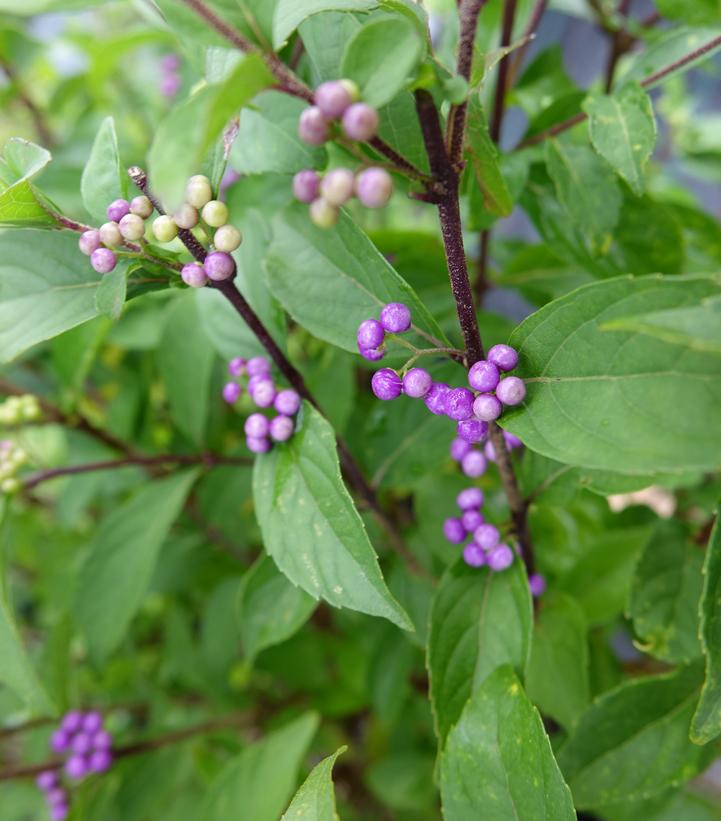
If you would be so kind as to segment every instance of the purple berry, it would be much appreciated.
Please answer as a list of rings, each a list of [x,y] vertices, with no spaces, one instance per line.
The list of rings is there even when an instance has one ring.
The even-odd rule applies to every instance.
[[[258,454],[262,454],[268,452],[271,446],[270,440],[265,437],[261,437],[257,438],[253,437],[246,437],[246,445],[251,452]]]
[[[107,208],[107,214],[109,221],[118,222],[126,215],[130,212],[130,203],[124,199],[115,199]]]
[[[180,87],[182,81],[180,76],[176,74],[168,74],[161,79],[159,88],[161,95],[167,98],[173,98],[177,93]]]
[[[180,58],[176,54],[170,53],[161,58],[160,65],[163,71],[168,72],[173,72],[179,70],[180,66]]]
[[[514,376],[511,376],[501,380],[496,390],[496,395],[503,404],[510,406],[515,406],[522,403],[526,395],[526,388],[522,379]]]
[[[461,518],[464,527],[467,532],[471,533],[484,523],[484,518],[478,509],[472,509],[464,512]]]
[[[456,502],[459,508],[463,511],[482,508],[484,499],[484,495],[481,489],[474,487],[463,489],[456,497]]]
[[[456,438],[451,442],[450,451],[450,455],[452,459],[458,462],[472,449],[472,443],[460,438]]]
[[[484,454],[487,460],[491,462],[495,462],[495,450],[493,444],[489,439],[484,446]]]
[[[83,719],[83,715],[79,710],[74,710],[69,712],[63,717],[60,728],[68,733],[73,733],[81,728]]]
[[[309,204],[313,202],[318,196],[320,184],[320,176],[316,171],[309,169],[303,169],[294,175],[292,187],[295,198],[301,202]]]
[[[473,412],[476,418],[483,421],[485,423],[493,421],[501,415],[503,408],[502,404],[495,396],[488,394],[481,394],[474,399],[473,408]]]
[[[381,324],[385,330],[390,333],[402,333],[408,330],[411,325],[411,314],[410,310],[406,305],[396,302],[385,305],[380,314],[380,320]]]
[[[509,371],[516,367],[519,357],[515,349],[505,344],[499,344],[492,347],[488,352],[487,356],[489,361],[496,365],[502,371]]]
[[[111,250],[101,247],[92,252],[90,259],[91,265],[96,272],[103,274],[111,272],[115,267],[117,262],[115,254]]]
[[[263,408],[267,408],[272,405],[276,396],[276,389],[274,383],[268,377],[259,381],[255,386],[252,394],[252,398],[257,406]]]
[[[251,358],[247,362],[247,372],[250,377],[261,375],[269,375],[271,372],[271,364],[264,356],[256,356]]]
[[[425,370],[421,368],[412,368],[407,372],[403,378],[403,390],[406,395],[412,398],[422,398],[427,394],[433,384],[431,375]]]
[[[245,371],[247,363],[243,357],[233,357],[228,364],[228,373],[233,376],[241,376]]]
[[[241,386],[234,382],[228,382],[223,386],[222,394],[224,401],[229,404],[233,404],[237,402],[241,395],[242,391]]]
[[[318,86],[314,94],[314,102],[326,118],[331,119],[336,119],[342,116],[348,107],[352,105],[356,96],[352,92],[352,88],[349,82],[337,81],[327,81]]]
[[[50,741],[50,746],[53,752],[59,753],[67,751],[70,745],[70,733],[62,728],[55,731],[52,735]]]
[[[39,774],[36,779],[36,784],[41,791],[47,792],[55,788],[58,782],[57,772],[51,770],[47,770]]]
[[[314,145],[322,145],[328,138],[328,121],[321,110],[316,106],[311,106],[302,112],[299,119],[298,132],[300,139],[309,144]]]
[[[503,430],[503,436],[507,447],[512,450],[518,448],[523,447],[523,442],[516,436]]]
[[[358,174],[355,181],[355,191],[359,200],[365,207],[375,209],[384,207],[390,199],[393,192],[393,183],[390,174],[384,169],[374,167],[366,169]]]
[[[365,360],[373,362],[378,361],[384,358],[385,354],[385,350],[382,348],[363,348],[358,350],[361,355]]]
[[[93,735],[92,742],[93,748],[97,750],[109,750],[112,746],[112,736],[106,730],[100,729]]]
[[[84,232],[81,235],[78,242],[80,251],[85,255],[89,256],[101,246],[101,240],[99,230],[92,229]]]
[[[485,456],[479,451],[473,450],[464,457],[461,462],[461,468],[464,474],[470,478],[477,478],[485,473],[487,466],[487,462]]]
[[[488,426],[486,422],[471,418],[457,422],[457,433],[458,437],[474,444],[482,441],[488,433]]]
[[[268,420],[262,413],[252,413],[246,420],[244,426],[244,430],[247,436],[254,439],[259,439],[267,436],[269,431],[270,425]]]
[[[272,419],[270,423],[269,432],[271,439],[277,442],[283,442],[288,440],[292,436],[294,429],[294,425],[293,421],[289,416],[283,415],[278,415]]]
[[[72,779],[82,779],[87,774],[88,770],[86,759],[80,755],[73,755],[65,762],[65,771],[68,777]]]
[[[181,273],[181,277],[186,284],[191,287],[196,288],[205,286],[209,280],[204,266],[197,262],[192,262],[183,266]]]
[[[371,139],[377,134],[379,123],[379,117],[377,111],[372,107],[365,103],[355,103],[347,108],[343,115],[342,122],[343,131],[350,139],[358,141],[366,141]]]
[[[208,254],[204,262],[204,267],[207,275],[211,280],[218,281],[222,281],[230,279],[235,273],[236,267],[232,256],[225,252],[216,251]]]
[[[453,544],[459,544],[466,538],[466,531],[460,518],[449,518],[445,520],[443,527],[443,532],[446,539]]]
[[[459,421],[469,419],[473,413],[473,406],[474,396],[472,392],[465,388],[455,388],[449,391],[446,400],[446,414],[452,419]]]
[[[402,383],[401,379],[396,372],[389,368],[382,368],[373,375],[371,382],[371,387],[374,394],[378,399],[385,401],[396,399],[402,393]]]
[[[357,332],[357,342],[359,350],[377,348],[383,343],[385,334],[384,329],[380,322],[374,319],[367,319],[360,323]]]
[[[465,563],[471,567],[478,568],[484,566],[486,563],[486,557],[482,550],[475,544],[471,542],[464,548],[463,557]]]
[[[534,573],[529,578],[529,585],[530,591],[533,597],[536,598],[540,597],[546,591],[546,582],[544,576],[538,573]]]
[[[59,786],[52,789],[46,794],[46,801],[51,807],[61,805],[67,803],[67,792],[61,787]]]
[[[476,390],[482,392],[487,392],[495,390],[500,378],[500,372],[496,364],[486,360],[482,360],[475,363],[470,369],[468,373],[468,381],[470,386]]]
[[[320,192],[323,199],[332,205],[339,207],[343,205],[350,200],[353,195],[355,180],[353,172],[346,168],[336,168],[328,172],[323,178],[320,184]]]
[[[446,401],[450,390],[449,386],[444,383],[433,383],[427,394],[424,396],[424,402],[429,411],[435,415],[444,415],[446,412]]]
[[[73,752],[79,755],[85,755],[92,749],[92,743],[91,736],[82,731],[75,734],[71,743],[71,748]]]
[[[501,544],[488,552],[487,557],[489,567],[496,572],[500,572],[505,570],[510,567],[514,560],[514,552],[507,544]]]
[[[474,540],[480,547],[487,551],[494,549],[500,543],[500,534],[497,528],[493,524],[483,523],[476,527],[473,534]]]
[[[50,817],[51,821],[65,821],[69,814],[69,808],[66,803],[63,803],[52,806],[50,809]]]
[[[285,389],[278,392],[275,398],[274,403],[275,410],[280,414],[287,416],[293,416],[298,412],[301,402],[301,398],[295,390],[291,389]]]
[[[266,373],[260,373],[262,374],[251,375],[248,381],[247,386],[247,391],[252,398],[257,388],[262,382],[270,380],[270,376]]]
[[[99,773],[107,771],[111,767],[113,759],[112,753],[107,750],[95,750],[90,756],[88,764],[89,771]]]

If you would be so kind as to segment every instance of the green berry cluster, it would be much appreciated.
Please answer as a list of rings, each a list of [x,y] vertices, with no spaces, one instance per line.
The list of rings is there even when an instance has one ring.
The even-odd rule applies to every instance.
[[[25,450],[16,445],[10,440],[0,440],[0,493],[12,494],[18,491],[20,487],[20,482],[16,477],[18,470],[29,461],[29,457]]]
[[[0,404],[0,425],[7,426],[16,426],[25,423],[38,421],[42,416],[42,410],[37,397],[31,394],[19,396],[11,396]]]

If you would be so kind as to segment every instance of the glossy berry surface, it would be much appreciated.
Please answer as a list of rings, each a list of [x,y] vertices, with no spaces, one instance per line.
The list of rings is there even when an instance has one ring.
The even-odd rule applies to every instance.
[[[470,478],[477,478],[485,473],[487,466],[487,462],[485,456],[478,451],[473,450],[464,457],[461,462],[461,468],[464,474]]]
[[[315,104],[328,119],[336,119],[342,116],[345,111],[357,98],[357,89],[354,95],[350,81],[342,81],[328,81],[321,84],[315,89],[314,98]]]
[[[355,181],[355,192],[360,202],[367,208],[375,209],[384,207],[389,201],[393,192],[393,183],[390,174],[384,169],[374,167],[366,169],[359,173]]]
[[[242,389],[240,385],[234,382],[229,382],[224,385],[222,393],[224,401],[229,404],[233,404],[238,401],[242,393]]]
[[[228,280],[234,276],[236,268],[233,258],[225,252],[216,251],[207,255],[204,263],[204,267],[207,275],[211,280],[218,281]]]
[[[300,139],[311,145],[321,145],[328,139],[329,133],[328,120],[318,106],[311,106],[302,112],[299,119],[298,132]]]
[[[385,401],[396,399],[402,393],[402,381],[396,372],[389,368],[383,368],[375,373],[372,378],[371,383],[372,390],[375,396],[379,399]]]
[[[484,439],[488,431],[488,426],[486,422],[471,418],[457,422],[457,437],[473,444],[480,442]]]
[[[211,227],[218,228],[225,225],[228,221],[229,215],[229,211],[227,206],[224,202],[217,200],[210,200],[203,208],[201,214],[205,223]]]
[[[212,188],[208,177],[201,175],[195,175],[188,180],[185,191],[185,201],[190,205],[197,209],[203,208],[213,197]]]
[[[107,216],[110,221],[119,222],[123,217],[129,213],[130,209],[130,203],[124,199],[115,199],[107,208]]]
[[[443,527],[443,532],[446,539],[450,542],[456,544],[460,543],[466,538],[466,531],[460,518],[449,518],[445,520]]]
[[[189,230],[193,228],[198,224],[200,217],[198,210],[186,202],[172,215],[175,222],[179,229]]]
[[[272,440],[279,442],[284,442],[291,438],[294,430],[294,422],[288,415],[278,415],[271,420],[269,428],[269,434]]]
[[[402,333],[408,330],[411,326],[411,313],[409,308],[402,303],[397,302],[393,302],[384,306],[380,315],[380,322],[386,332],[393,333]]]
[[[148,197],[144,195],[140,195],[135,197],[130,201],[129,206],[130,213],[134,214],[144,219],[149,218],[153,212],[154,206]]]
[[[500,543],[500,535],[498,530],[494,525],[487,523],[482,523],[474,529],[474,541],[482,548],[487,551],[494,549]]]
[[[301,403],[301,399],[298,393],[292,389],[284,389],[278,392],[274,400],[274,407],[278,413],[288,416],[292,416],[298,412]]]
[[[319,193],[321,177],[315,170],[306,169],[302,170],[295,174],[292,185],[294,197],[301,202],[309,204],[317,198]]]
[[[115,268],[117,261],[115,254],[109,249],[101,247],[92,252],[90,259],[91,265],[96,272],[103,274],[109,273]]]
[[[525,398],[526,394],[526,388],[524,382],[519,378],[512,375],[501,380],[496,390],[496,395],[503,404],[510,406],[515,406],[521,404]]]
[[[330,228],[336,224],[340,216],[340,209],[336,206],[319,197],[310,204],[309,213],[312,222],[320,228],[326,229]]]
[[[265,437],[256,438],[252,437],[246,437],[246,445],[251,452],[258,454],[262,454],[268,452],[271,447],[271,443],[269,439]]]
[[[178,227],[174,220],[168,215],[161,215],[155,219],[152,225],[152,230],[153,234],[158,241],[162,243],[170,242],[177,237],[178,231]]]
[[[456,505],[462,510],[479,509],[483,506],[484,496],[483,492],[480,488],[470,487],[472,488],[467,488],[460,492],[456,498]]]
[[[403,376],[403,392],[408,396],[412,398],[422,398],[427,394],[432,385],[432,378],[429,372],[421,368],[412,368]]]
[[[500,371],[496,364],[487,360],[483,360],[473,364],[469,371],[468,378],[469,385],[476,390],[482,392],[487,392],[495,390],[500,378]]]
[[[270,425],[268,418],[260,413],[252,413],[246,420],[244,424],[244,431],[248,437],[259,438],[267,436],[269,431]]]
[[[373,138],[377,133],[379,125],[379,117],[377,111],[366,103],[359,102],[352,105],[344,112],[342,120],[342,128],[347,137],[356,141],[367,141]]]
[[[485,422],[490,422],[500,417],[503,409],[502,403],[495,396],[487,394],[481,394],[474,399],[473,406],[473,412],[476,418]]]
[[[374,319],[363,320],[358,328],[357,335],[357,342],[359,349],[377,348],[383,343],[385,334],[384,329],[380,322]]]
[[[482,567],[487,563],[486,556],[482,549],[477,545],[471,541],[464,549],[463,554],[463,558],[466,564],[472,567],[478,568]]]
[[[514,552],[508,545],[502,544],[487,552],[487,558],[488,564],[491,569],[496,572],[501,572],[511,566],[514,560]]]
[[[322,179],[320,183],[320,195],[324,200],[332,205],[340,207],[350,200],[353,195],[355,180],[353,172],[346,168],[336,168],[328,172]]]
[[[121,236],[126,240],[131,241],[136,241],[142,238],[145,234],[145,224],[142,218],[134,214],[129,213],[122,217],[118,225]]]
[[[191,287],[196,288],[205,286],[209,282],[205,268],[202,264],[195,262],[185,264],[181,271],[181,277],[186,284]]]
[[[496,365],[502,371],[506,372],[512,370],[517,366],[519,357],[517,351],[510,346],[503,344],[499,344],[492,347],[488,352],[488,360]]]
[[[446,400],[450,390],[449,386],[444,383],[433,383],[431,387],[423,399],[425,404],[429,411],[435,415],[444,415],[446,412]]]
[[[215,232],[213,242],[216,250],[228,253],[232,252],[239,248],[242,242],[242,234],[238,229],[231,225],[226,224],[222,226]]]
[[[94,251],[100,247],[101,243],[100,232],[94,229],[83,232],[80,237],[78,243],[80,251],[89,257]]]
[[[474,396],[471,391],[465,388],[454,388],[449,391],[446,400],[446,414],[452,419],[459,421],[468,419],[472,416]]]

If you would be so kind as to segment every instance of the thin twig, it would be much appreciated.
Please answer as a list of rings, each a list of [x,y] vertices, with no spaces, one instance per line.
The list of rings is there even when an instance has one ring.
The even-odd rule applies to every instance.
[[[610,93],[613,86],[616,70],[619,60],[633,44],[636,39],[628,35],[623,26],[619,26],[613,33],[611,37],[611,48],[608,62],[606,70],[605,87],[606,93]],[[631,0],[620,0],[617,12],[618,16],[625,19],[628,16],[631,4]]]
[[[500,141],[508,83],[510,63],[507,55],[506,58],[502,58],[498,67],[494,104],[490,127],[490,136],[497,145]],[[511,42],[517,6],[517,0],[506,0],[503,12],[502,28],[500,50],[507,49]]]
[[[515,81],[516,76],[522,67],[525,56],[529,47],[535,36],[548,4],[548,0],[537,0],[536,4],[533,9],[521,40],[521,44],[512,58],[511,66],[507,82],[507,87],[512,87]]]

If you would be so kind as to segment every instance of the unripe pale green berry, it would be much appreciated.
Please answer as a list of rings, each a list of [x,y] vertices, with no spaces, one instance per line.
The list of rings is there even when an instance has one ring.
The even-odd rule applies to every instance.
[[[140,216],[130,213],[122,218],[119,224],[119,230],[124,239],[131,241],[139,240],[145,233],[145,226],[144,221]]]
[[[342,206],[352,197],[355,183],[353,172],[346,168],[337,168],[328,172],[322,180],[320,186],[320,191],[323,198],[332,205],[337,206]]]
[[[130,213],[145,219],[149,218],[153,212],[154,208],[152,203],[148,197],[144,195],[139,195],[131,200],[130,205]]]
[[[322,198],[318,198],[312,203],[309,208],[310,217],[313,223],[319,227],[326,229],[335,225],[339,217],[340,209]]]
[[[230,253],[238,248],[242,242],[242,234],[238,229],[231,225],[223,225],[215,232],[214,239],[214,245],[216,250]]]
[[[106,247],[115,247],[122,244],[123,238],[118,223],[112,221],[103,224],[99,229],[99,233],[101,241]]]
[[[229,214],[227,206],[222,202],[218,200],[211,200],[202,208],[202,216],[207,225],[217,228],[225,225],[228,221]]]
[[[176,224],[179,228],[188,230],[193,228],[198,224],[199,218],[199,214],[197,209],[191,205],[184,203],[176,213],[172,214]]]
[[[353,81],[349,79],[341,79],[339,82],[343,85],[349,94],[353,102],[357,102],[360,98],[360,90],[357,84]]]
[[[0,483],[0,491],[7,494],[13,494],[20,490],[21,485],[19,480],[15,478],[8,478]]]
[[[212,188],[209,179],[203,175],[195,175],[189,179],[186,186],[185,199],[186,202],[197,209],[203,208],[208,202],[212,200]]]
[[[172,217],[166,215],[162,215],[154,220],[152,227],[153,233],[159,242],[166,243],[171,241],[177,237],[178,231],[178,227]]]

